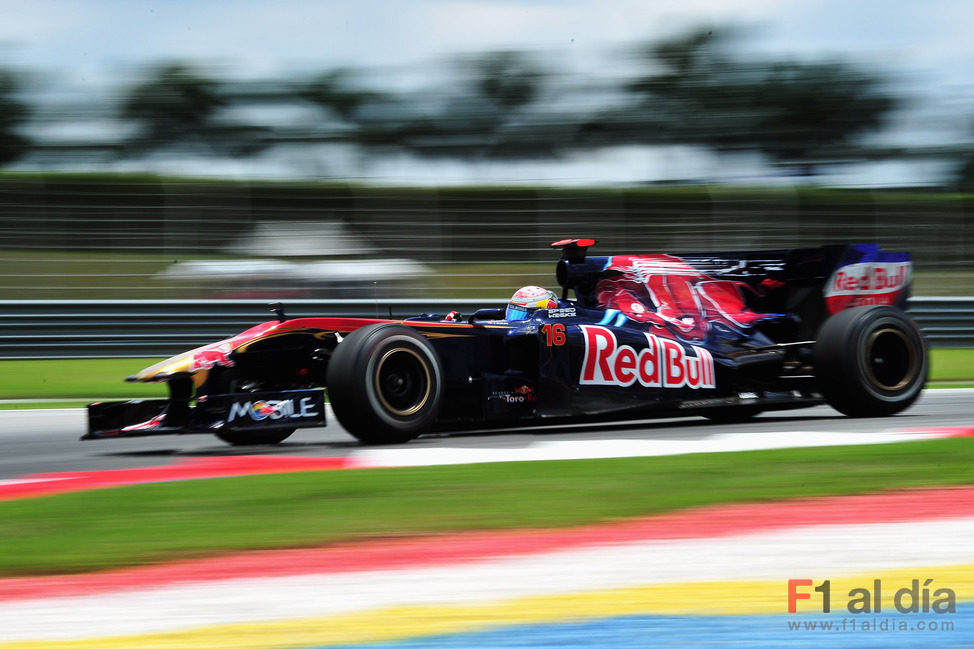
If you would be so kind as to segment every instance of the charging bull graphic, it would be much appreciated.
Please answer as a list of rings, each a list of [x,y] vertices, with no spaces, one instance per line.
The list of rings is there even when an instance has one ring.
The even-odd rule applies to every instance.
[[[216,345],[208,345],[195,352],[192,357],[190,371],[205,370],[211,369],[215,366],[232,367],[235,365],[234,361],[228,357],[232,351],[231,346],[227,343],[221,343]]]
[[[664,254],[651,255],[619,255],[610,257],[604,271],[615,274],[600,281],[595,288],[599,306],[616,311],[626,318],[642,323],[650,323],[657,334],[691,343],[700,343],[705,341],[712,325],[717,322],[730,330],[744,335],[758,321],[783,317],[783,314],[757,313],[747,308],[740,290],[754,290],[743,282],[714,279],[677,257]]]

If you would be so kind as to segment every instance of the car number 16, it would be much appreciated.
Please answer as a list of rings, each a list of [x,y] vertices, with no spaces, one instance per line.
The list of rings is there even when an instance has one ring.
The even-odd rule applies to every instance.
[[[565,325],[560,323],[554,323],[552,324],[545,324],[541,329],[546,338],[546,343],[548,347],[559,346],[565,345],[566,341]]]

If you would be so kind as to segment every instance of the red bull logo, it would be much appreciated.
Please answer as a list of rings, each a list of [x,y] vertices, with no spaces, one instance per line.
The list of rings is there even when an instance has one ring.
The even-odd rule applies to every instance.
[[[645,333],[647,347],[638,350],[628,345],[619,344],[613,332],[607,328],[596,326],[582,325],[585,349],[579,380],[580,385],[615,385],[627,387],[638,382],[642,387],[708,389],[716,388],[713,356],[706,349],[694,346],[685,346],[675,341]]]
[[[830,313],[834,313],[853,306],[876,304],[881,305],[895,304],[900,294],[911,282],[912,263],[908,261],[895,262],[856,263],[841,267],[835,271],[825,287],[824,294]]]
[[[251,415],[254,419],[259,420],[269,417],[280,417],[283,404],[290,403],[291,402],[281,402],[281,401],[270,403],[263,401],[259,401],[251,405]]]
[[[827,296],[846,294],[871,292],[876,293],[895,291],[902,288],[910,281],[911,262],[899,263],[873,263],[853,264],[842,267],[835,272],[831,278],[827,292]]]
[[[208,370],[215,366],[229,367],[233,367],[235,363],[228,357],[232,350],[228,343],[221,343],[218,345],[204,348],[194,353],[192,359],[190,370],[192,372],[199,370]]]

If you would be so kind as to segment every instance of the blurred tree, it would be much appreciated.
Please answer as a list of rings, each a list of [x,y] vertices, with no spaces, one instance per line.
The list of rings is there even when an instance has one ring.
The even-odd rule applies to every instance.
[[[896,105],[896,100],[882,90],[882,80],[843,63],[800,64],[796,63],[779,63],[772,66],[753,90],[756,102],[751,143],[777,163],[784,165],[798,165],[805,175],[815,175],[821,165],[862,160],[867,150],[858,143],[863,134],[880,129],[889,113]]]
[[[341,68],[324,73],[315,79],[299,88],[295,94],[301,98],[332,111],[344,121],[352,121],[359,110],[365,106],[389,100],[385,95],[361,88],[356,81],[358,74],[353,70],[346,68]]]
[[[510,51],[499,51],[473,59],[468,66],[468,77],[479,96],[484,100],[509,111],[517,111],[530,104],[537,98],[544,73],[531,61],[525,53]]]
[[[961,164],[955,175],[954,182],[955,186],[961,191],[966,192],[974,192],[974,153],[970,153],[965,159],[962,159]]]
[[[202,144],[221,154],[250,155],[258,152],[266,146],[262,139],[266,129],[226,121],[220,118],[220,112],[229,104],[221,92],[221,83],[197,73],[189,66],[179,63],[168,63],[152,70],[147,79],[130,89],[122,106],[122,117],[140,125],[133,137],[126,144],[135,153],[145,153],[162,149],[192,146]]]
[[[269,146],[355,144],[364,157],[402,149],[417,155],[471,161],[490,159],[549,159],[569,152],[623,145],[689,144],[724,152],[761,152],[774,164],[813,176],[825,165],[890,155],[863,147],[860,136],[879,128],[896,103],[878,76],[843,62],[800,62],[746,58],[737,53],[738,33],[728,30],[698,30],[644,45],[638,50],[646,72],[628,83],[593,78],[557,86],[557,71],[526,51],[497,51],[462,58],[455,64],[456,76],[449,84],[419,92],[393,94],[370,89],[366,70],[341,67],[300,83],[292,79],[224,83],[200,74],[185,63],[162,65],[129,91],[121,112],[140,127],[127,144],[135,156],[163,149],[205,145],[215,154],[247,155]],[[268,109],[311,103],[325,112],[281,123]],[[234,122],[230,116],[252,107],[262,108],[272,126],[264,128]],[[549,101],[560,91],[560,104]]]
[[[358,121],[360,143],[370,147],[398,147],[422,156],[464,159],[542,157],[553,155],[555,148],[550,138],[545,138],[544,119],[531,113],[545,81],[545,71],[524,52],[500,51],[462,59],[457,66],[459,81],[440,93],[425,93],[387,102],[381,108],[362,113]]]
[[[25,122],[30,113],[26,104],[16,98],[19,87],[17,76],[13,72],[6,70],[0,70],[0,166],[8,164],[18,159],[30,150],[31,142],[26,138],[17,132],[18,127]]]
[[[860,135],[880,127],[897,102],[884,90],[881,78],[843,62],[810,63],[783,61],[743,60],[731,56],[735,33],[728,31],[700,30],[644,47],[643,54],[654,72],[632,83],[628,89],[637,96],[637,112],[622,131],[639,132],[638,140],[646,142],[671,142],[709,146],[721,151],[759,151],[779,165],[796,165],[805,175],[814,175],[821,165],[854,160],[863,152],[856,147]],[[610,121],[620,121],[617,112]]]

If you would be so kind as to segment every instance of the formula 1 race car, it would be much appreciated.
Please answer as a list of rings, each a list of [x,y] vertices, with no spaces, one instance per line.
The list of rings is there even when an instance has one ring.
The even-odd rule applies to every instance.
[[[716,421],[741,421],[760,413],[827,403],[848,416],[892,416],[917,400],[927,377],[927,350],[919,328],[904,311],[910,288],[912,267],[909,254],[884,252],[872,244],[756,252],[590,256],[593,239],[566,239],[551,245],[562,252],[555,271],[561,294],[530,286],[517,292],[508,307],[480,309],[467,318],[426,314],[400,320],[323,317],[287,318],[279,307],[277,319],[154,365],[126,380],[169,383],[169,399],[90,404],[86,440],[177,433],[210,433],[234,445],[279,443],[300,427],[325,426],[325,391],[339,423],[364,444],[402,443],[429,431],[698,414]]]

